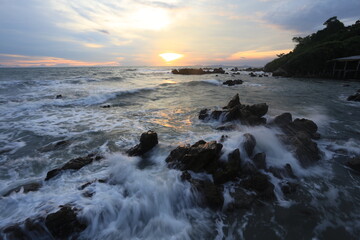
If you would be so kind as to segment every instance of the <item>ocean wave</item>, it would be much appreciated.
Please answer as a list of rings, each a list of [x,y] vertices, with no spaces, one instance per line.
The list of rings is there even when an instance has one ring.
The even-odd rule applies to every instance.
[[[222,84],[223,83],[219,80],[213,79],[206,79],[208,80],[192,81],[185,83],[191,86],[201,85],[206,84],[218,86],[221,86]]]

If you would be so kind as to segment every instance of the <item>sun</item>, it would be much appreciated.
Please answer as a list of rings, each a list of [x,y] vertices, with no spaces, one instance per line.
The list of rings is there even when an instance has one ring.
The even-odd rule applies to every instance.
[[[185,55],[174,53],[163,53],[158,55],[161,57],[167,62],[173,61],[183,57]]]

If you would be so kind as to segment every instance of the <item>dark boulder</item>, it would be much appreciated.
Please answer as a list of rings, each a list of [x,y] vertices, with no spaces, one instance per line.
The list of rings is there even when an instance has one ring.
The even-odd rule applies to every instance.
[[[246,175],[251,175],[255,174],[258,170],[257,168],[253,163],[249,162],[245,162],[242,167],[242,173]]]
[[[270,200],[271,200],[275,199],[274,190],[274,186],[269,180],[268,176],[259,172],[257,172],[257,173],[250,176],[242,182],[243,187],[247,188],[245,189],[253,190],[257,192],[259,197],[263,199]]]
[[[233,108],[233,107],[241,105],[240,101],[239,94],[236,94],[229,102],[226,107],[223,108],[229,109]]]
[[[243,81],[239,79],[237,80],[228,80],[224,82],[223,81],[223,85],[234,86],[235,85],[239,85],[243,83]]]
[[[355,93],[355,94],[348,97],[347,100],[348,101],[360,101],[360,92],[359,92]]]
[[[293,172],[292,168],[290,164],[286,164],[283,168],[271,167],[268,170],[268,172],[272,173],[274,177],[276,177],[280,179],[287,178],[291,178],[295,179],[296,177],[294,173]]]
[[[130,156],[140,156],[144,154],[149,151],[158,144],[158,137],[156,132],[149,130],[148,132],[142,133],[141,137],[140,138],[140,144],[137,145],[127,151],[127,154]]]
[[[64,97],[60,94],[58,95],[56,95],[56,99],[60,99]]]
[[[197,190],[201,195],[203,199],[203,203],[208,207],[212,209],[217,210],[222,208],[224,202],[223,191],[223,186],[219,185],[216,185],[210,181],[194,180],[192,180],[193,184]]]
[[[254,136],[248,133],[247,133],[243,135],[244,137],[244,139],[243,146],[248,156],[251,158],[253,154],[254,149],[256,145],[256,140]]]
[[[234,188],[234,191],[230,192],[230,196],[233,198],[233,202],[229,204],[228,209],[230,211],[234,209],[249,209],[253,203],[255,199],[256,196],[253,194],[248,193],[243,189],[238,186]]]
[[[307,133],[313,138],[313,137],[316,133],[318,129],[317,125],[311,120],[306,119],[302,118],[304,119],[296,119],[293,121],[293,125],[297,131],[303,131]]]
[[[213,111],[210,115],[210,118],[215,120],[219,120],[220,119],[222,114],[223,114],[223,111],[217,110]]]
[[[292,144],[295,148],[295,154],[300,163],[305,167],[308,166],[321,159],[320,151],[316,143],[312,141],[308,134],[304,132],[300,131],[295,136],[291,138],[291,142]]]
[[[71,144],[71,141],[67,140],[62,140],[60,141],[56,141],[58,142],[51,143],[42,147],[38,149],[38,151],[43,152],[55,151],[56,150],[62,149],[67,146]]]
[[[360,157],[356,157],[351,159],[347,162],[346,161],[346,165],[354,170],[359,171],[360,173]]]
[[[34,183],[30,183],[24,184],[20,186],[14,188],[10,190],[2,196],[4,196],[4,197],[8,196],[12,193],[21,191],[21,189],[23,189],[23,193],[29,193],[27,192],[37,191],[42,185],[41,183],[35,182]]]
[[[214,173],[218,166],[218,161],[222,148],[222,144],[215,142],[217,141],[206,142],[202,140],[191,146],[188,145],[184,146],[180,146],[170,152],[170,155],[166,159],[167,164],[171,168],[175,168],[181,170],[190,170],[196,172],[203,172]]]
[[[289,125],[292,121],[292,117],[291,113],[284,113],[274,118],[273,123],[280,127],[283,127]]]
[[[209,112],[208,114],[209,110],[210,109],[202,109],[199,114],[199,118],[200,120],[204,120],[209,117]]]
[[[54,213],[48,215],[45,220],[45,224],[48,229],[52,235],[55,239],[63,239],[68,238],[76,234],[81,232],[86,228],[85,224],[80,222],[77,218],[76,210],[68,206],[62,206],[60,210]]]
[[[45,181],[49,180],[54,177],[61,173],[62,171],[67,170],[78,170],[94,161],[98,161],[102,159],[103,157],[93,153],[83,157],[81,157],[73,159],[69,161],[64,165],[60,168],[54,169],[48,172],[46,177],[45,180]]]
[[[252,105],[247,108],[252,114],[253,115],[258,116],[256,117],[261,117],[265,115],[268,111],[268,105],[265,103],[259,103],[261,104],[256,104]]]
[[[298,184],[292,182],[286,181],[280,184],[281,189],[283,193],[284,194],[286,195],[291,194],[295,192],[296,192],[296,190],[298,186]]]
[[[228,162],[224,163],[222,167],[217,169],[217,170],[213,175],[213,179],[215,184],[221,184],[225,183],[229,181],[233,181],[237,178],[236,177],[240,176],[241,166],[241,162],[240,153],[239,149],[236,149],[228,155]]]
[[[259,153],[255,155],[252,160],[257,168],[260,169],[266,169],[266,154],[264,153]]]

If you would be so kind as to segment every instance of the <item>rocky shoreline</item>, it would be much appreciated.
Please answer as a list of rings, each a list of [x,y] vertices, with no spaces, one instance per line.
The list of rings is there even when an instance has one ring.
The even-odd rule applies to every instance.
[[[224,131],[224,135],[219,139],[208,141],[200,140],[191,145],[181,145],[171,151],[165,160],[169,169],[175,169],[181,172],[181,180],[190,183],[193,191],[198,194],[200,206],[217,211],[228,211],[234,209],[248,209],[261,202],[273,202],[277,200],[275,188],[280,189],[285,197],[295,192],[300,183],[289,163],[284,163],[282,167],[268,166],[266,152],[256,152],[257,139],[250,133],[243,132],[243,142],[239,142],[237,147],[224,156],[223,143],[227,141],[226,130],[235,129],[234,125],[240,124],[250,126],[261,126],[278,129],[281,133],[278,137],[291,151],[301,166],[305,168],[312,166],[321,160],[322,154],[315,141],[321,138],[316,124],[308,119],[292,119],[291,113],[284,113],[276,117],[268,123],[265,117],[269,107],[266,103],[247,105],[240,102],[239,94],[236,94],[221,110],[202,109],[198,116],[201,121],[217,121],[221,124],[228,124],[218,128],[219,131]],[[57,211],[35,219],[27,219],[23,222],[15,223],[0,230],[6,239],[32,239],[36,238],[47,239],[74,239],[86,228],[89,223],[79,218],[78,213],[82,210],[71,204],[60,206]],[[7,197],[18,192],[26,193],[39,190],[46,181],[51,181],[65,171],[76,171],[96,161],[101,161],[104,157],[97,153],[92,153],[86,156],[72,159],[62,166],[48,172],[43,182],[31,183],[19,186],[5,193],[2,197]],[[150,130],[141,135],[139,144],[124,152],[129,156],[145,156],[159,144],[157,133]],[[84,197],[91,198],[93,193],[86,191],[86,188],[95,182],[108,183],[107,179],[96,179],[77,188],[83,192]],[[353,158],[346,165],[355,170],[360,171],[360,158]],[[230,196],[234,199],[230,204],[224,205],[224,189],[228,188],[231,186]],[[209,176],[207,179],[199,178],[198,173]],[[250,161],[241,158],[245,155]],[[246,153],[241,154],[242,148]]]

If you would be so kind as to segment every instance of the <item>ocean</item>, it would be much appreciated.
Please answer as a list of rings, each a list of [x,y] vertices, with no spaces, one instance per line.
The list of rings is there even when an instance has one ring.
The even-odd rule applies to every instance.
[[[232,77],[229,67],[224,69],[231,74],[175,75],[171,73],[172,67],[74,67],[70,68],[0,68],[0,197],[0,239],[10,239],[3,230],[10,226],[23,223],[27,219],[39,219],[59,210],[60,205],[70,205],[78,209],[78,217],[87,223],[87,228],[78,235],[79,239],[324,239],[357,239],[360,234],[360,175],[343,165],[348,159],[360,155],[360,103],[346,101],[347,97],[360,89],[360,82],[319,79],[301,79],[266,77],[251,77],[246,71]],[[189,182],[181,180],[181,171],[168,168],[165,160],[171,151],[181,144],[193,144],[200,140],[219,142],[223,135],[229,136],[223,143],[223,154],[239,147],[242,160],[247,161],[242,144],[245,133],[251,133],[257,140],[255,152],[265,152],[267,164],[275,167],[289,163],[297,177],[296,193],[284,195],[278,185],[279,179],[269,176],[275,187],[276,200],[259,202],[246,209],[225,210],[233,200],[230,194],[233,186],[230,182],[223,185],[224,205],[219,211],[199,205],[199,193],[195,191]],[[198,118],[201,109],[222,109],[237,92],[243,104],[267,103],[270,108],[265,117],[269,123],[280,113],[290,112],[294,118],[306,118],[314,121],[318,126],[321,137],[316,143],[321,151],[321,160],[309,167],[302,167],[291,150],[278,139],[279,129],[265,126],[248,126],[237,123],[236,129],[228,131],[215,130],[222,124],[215,120],[203,121]],[[63,165],[71,159],[84,156],[92,153],[100,154],[105,157],[76,171],[65,171],[49,181],[44,181],[47,172]],[[159,144],[145,157],[129,157],[125,152],[139,142],[140,134],[152,129],[158,134]],[[28,183],[38,183],[42,186],[36,191],[7,193],[12,189]],[[242,85],[228,86],[221,84],[228,79],[240,79],[244,81]],[[84,189],[80,187],[87,183],[92,183]]]

